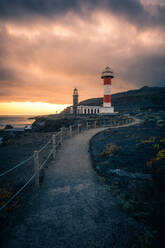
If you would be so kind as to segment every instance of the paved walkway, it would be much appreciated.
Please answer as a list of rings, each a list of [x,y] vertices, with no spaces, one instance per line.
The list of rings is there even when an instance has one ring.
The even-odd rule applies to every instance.
[[[96,133],[104,129],[91,129],[69,140],[65,141],[63,148],[58,152],[55,160],[50,163],[49,167],[46,171],[45,179],[40,189],[33,197],[26,209],[25,215],[21,222],[14,229],[8,241],[4,244],[4,248],[93,248],[127,248],[132,247],[135,239],[134,235],[137,225],[132,218],[125,215],[118,207],[107,186],[102,183],[97,175],[92,168],[88,148],[90,138]]]

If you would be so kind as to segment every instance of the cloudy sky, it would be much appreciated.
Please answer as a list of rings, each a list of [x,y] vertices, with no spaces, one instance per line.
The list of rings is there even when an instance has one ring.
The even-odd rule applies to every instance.
[[[165,82],[165,0],[48,0],[0,0],[0,103],[0,113],[18,113],[18,111],[14,112],[12,103],[16,105],[18,109],[28,104],[33,108],[37,102],[42,102],[41,106],[42,110],[45,102],[47,107],[46,111],[50,112],[55,110],[48,107],[57,106],[61,108],[66,104],[71,104],[73,88],[75,87],[79,88],[80,100],[89,98],[102,96],[103,91],[102,82],[99,75],[107,64],[114,70],[115,76],[112,89],[113,93],[141,87],[145,85],[152,86],[164,86]]]

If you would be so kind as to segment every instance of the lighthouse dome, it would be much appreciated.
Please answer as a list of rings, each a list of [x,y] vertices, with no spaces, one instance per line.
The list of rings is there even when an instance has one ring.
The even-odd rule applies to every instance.
[[[114,74],[112,70],[111,71],[110,67],[107,66],[103,72],[102,73],[101,78],[109,77],[114,78]]]

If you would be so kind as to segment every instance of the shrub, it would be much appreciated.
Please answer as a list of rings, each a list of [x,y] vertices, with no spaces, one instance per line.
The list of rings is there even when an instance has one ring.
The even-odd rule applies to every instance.
[[[146,144],[150,143],[154,143],[156,139],[155,137],[151,137],[150,139],[146,140],[141,140],[141,143]]]
[[[158,160],[163,159],[164,161],[165,157],[165,149],[163,149],[159,151],[157,155],[156,160]]]
[[[103,153],[103,155],[108,156],[112,154],[118,153],[120,150],[120,148],[116,145],[112,143],[110,143],[106,145],[105,150]]]
[[[165,149],[163,149],[159,151],[156,157],[157,158],[154,158],[146,162],[147,167],[148,166],[153,166],[151,167],[155,166],[156,168],[157,161],[161,160],[165,160]],[[154,144],[157,145],[159,144]]]
[[[2,207],[8,199],[12,196],[12,192],[5,190],[7,189],[0,188],[0,207]]]
[[[104,184],[106,182],[106,178],[104,177],[102,177],[101,180]]]
[[[153,148],[156,150],[159,150],[160,146],[159,144],[153,144]]]
[[[165,150],[160,150],[157,155],[156,158],[153,159],[147,162],[147,165],[152,167],[152,175],[153,181],[156,186],[156,187],[159,191],[160,192],[165,192]]]
[[[156,234],[154,231],[152,232],[148,230],[145,230],[144,233],[139,236],[140,246],[140,248],[148,248],[152,247],[153,242],[155,238],[155,234]]]

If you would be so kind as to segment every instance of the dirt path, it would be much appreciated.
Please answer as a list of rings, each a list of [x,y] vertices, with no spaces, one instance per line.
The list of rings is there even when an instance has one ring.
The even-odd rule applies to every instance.
[[[45,179],[39,191],[35,193],[30,202],[28,202],[25,210],[24,217],[11,233],[11,237],[5,243],[2,247],[7,248],[15,247],[20,248],[96,248],[94,247],[103,248],[128,248],[133,246],[136,234],[139,227],[135,221],[121,212],[116,203],[107,186],[102,183],[92,168],[90,160],[90,156],[88,150],[89,141],[92,136],[103,129],[91,129],[69,140],[65,141],[63,148],[57,154],[56,160],[51,162],[46,172]]]

